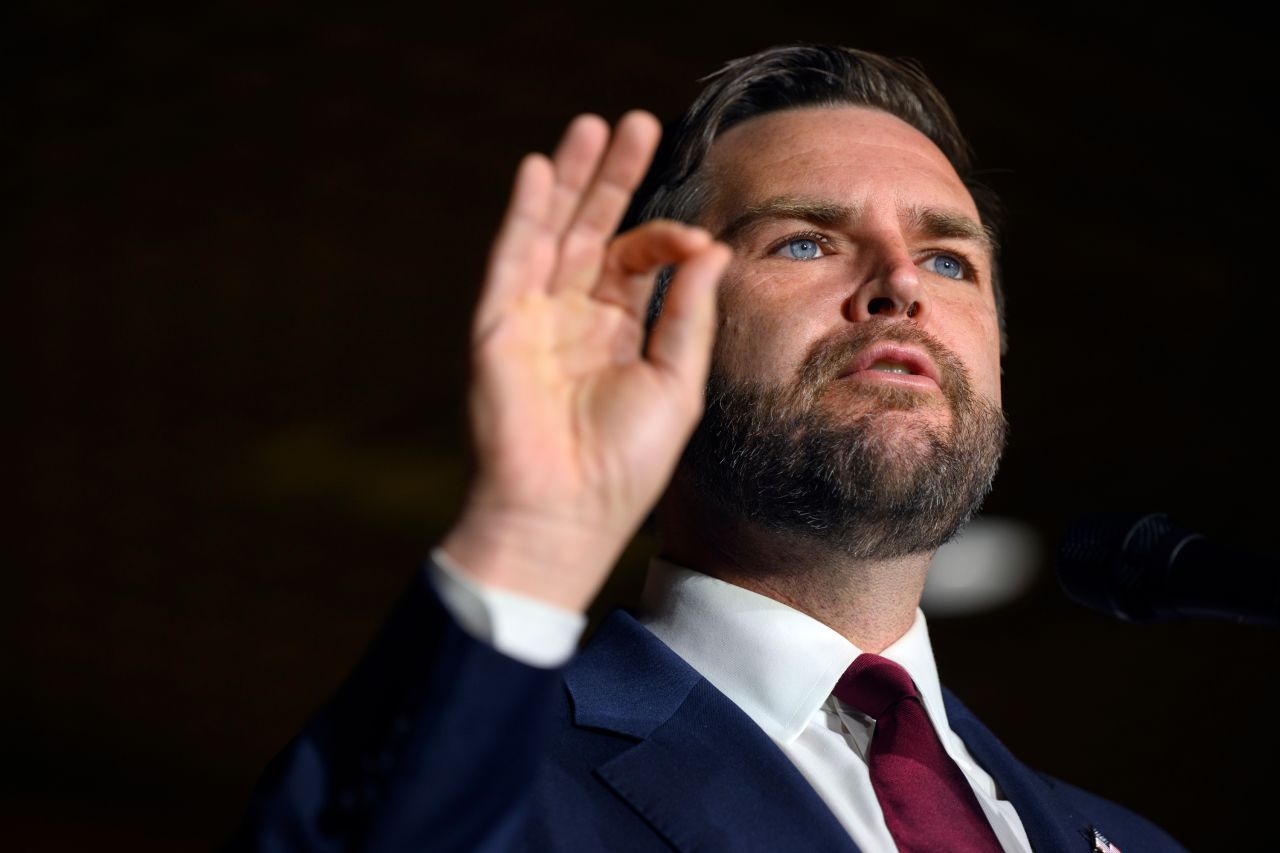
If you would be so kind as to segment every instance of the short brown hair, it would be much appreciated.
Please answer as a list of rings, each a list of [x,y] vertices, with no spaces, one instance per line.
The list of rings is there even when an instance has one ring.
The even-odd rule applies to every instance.
[[[914,61],[890,58],[851,48],[822,45],[792,45],[771,48],[730,62],[704,80],[709,83],[683,117],[668,128],[653,163],[633,201],[624,228],[657,217],[693,223],[703,211],[709,191],[700,168],[717,135],[753,117],[785,109],[816,106],[857,105],[883,110],[916,128],[938,146],[971,193],[984,226],[992,237],[993,254],[997,254],[1001,207],[995,194],[976,180],[972,153],[947,102]],[[999,320],[1002,353],[1005,347],[1004,296],[997,257],[993,257],[992,281]],[[649,323],[657,318],[669,278],[662,275],[650,304]]]

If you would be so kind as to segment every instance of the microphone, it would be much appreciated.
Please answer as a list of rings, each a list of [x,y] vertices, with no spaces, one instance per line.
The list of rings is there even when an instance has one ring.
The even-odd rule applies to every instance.
[[[1134,623],[1191,619],[1216,619],[1274,627],[1280,626],[1280,561],[1219,546],[1201,535],[1174,524],[1165,514],[1107,514],[1087,515],[1075,521],[1061,543],[1058,556],[1058,581],[1069,597],[1087,607]]]

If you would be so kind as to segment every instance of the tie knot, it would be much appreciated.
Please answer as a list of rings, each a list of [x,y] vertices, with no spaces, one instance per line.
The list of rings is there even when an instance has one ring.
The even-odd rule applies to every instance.
[[[899,701],[908,697],[918,698],[919,694],[906,670],[899,665],[879,655],[863,653],[848,667],[832,692],[837,698],[873,718],[879,718]]]

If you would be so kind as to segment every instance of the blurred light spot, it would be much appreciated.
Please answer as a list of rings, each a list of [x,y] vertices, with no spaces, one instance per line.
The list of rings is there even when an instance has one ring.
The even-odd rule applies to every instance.
[[[973,520],[957,539],[941,548],[934,559],[925,585],[921,606],[928,616],[962,616],[993,610],[1018,598],[1031,586],[1041,562],[1040,539],[1031,527],[1013,519],[982,517]]]

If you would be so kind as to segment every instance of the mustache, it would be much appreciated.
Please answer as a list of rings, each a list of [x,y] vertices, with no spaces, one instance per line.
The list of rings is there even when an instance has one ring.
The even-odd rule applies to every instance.
[[[972,386],[967,370],[957,355],[934,337],[921,329],[911,319],[872,321],[854,325],[815,341],[808,350],[800,371],[800,386],[815,393],[837,377],[846,365],[869,347],[884,342],[889,342],[914,345],[925,351],[938,368],[941,390],[948,400],[967,397]]]

